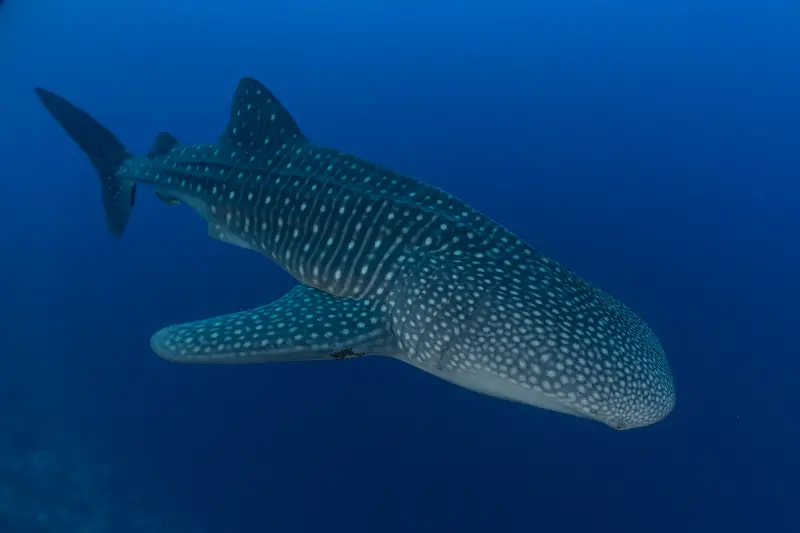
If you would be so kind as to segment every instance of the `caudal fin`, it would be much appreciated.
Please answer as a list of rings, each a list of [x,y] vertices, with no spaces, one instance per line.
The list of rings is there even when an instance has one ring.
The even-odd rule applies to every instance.
[[[46,108],[62,127],[87,155],[100,176],[102,193],[102,201],[109,230],[117,238],[122,236],[134,205],[136,186],[134,182],[118,178],[115,173],[125,160],[131,157],[122,144],[110,131],[85,112],[58,95],[44,89],[36,88],[35,92]]]

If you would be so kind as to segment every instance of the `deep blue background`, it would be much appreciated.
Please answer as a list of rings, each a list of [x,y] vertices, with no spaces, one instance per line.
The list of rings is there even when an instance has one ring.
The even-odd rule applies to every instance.
[[[800,295],[800,4],[793,1],[515,1],[371,0],[191,1],[9,0],[0,10],[0,329],[0,380],[15,384],[16,399],[0,405],[0,416],[15,417],[24,398],[43,424],[54,422],[83,441],[106,444],[121,480],[117,489],[150,492],[161,507],[215,533],[316,531],[397,532],[611,531],[615,533],[799,531],[798,302]],[[669,353],[678,389],[677,411],[658,425],[629,432],[477,395],[393,361],[376,358],[345,362],[222,367],[168,365],[149,350],[149,335],[166,325],[259,305],[289,290],[293,280],[261,256],[208,239],[204,223],[186,208],[165,206],[143,188],[124,240],[114,243],[104,225],[97,180],[88,161],[38,104],[31,87],[45,86],[87,109],[136,152],[146,152],[157,130],[169,130],[186,143],[214,140],[224,127],[234,86],[245,75],[256,77],[278,94],[311,140],[343,149],[445,188],[486,213],[544,252],[620,297],[652,324]],[[151,484],[132,487],[124,472],[136,472]]]

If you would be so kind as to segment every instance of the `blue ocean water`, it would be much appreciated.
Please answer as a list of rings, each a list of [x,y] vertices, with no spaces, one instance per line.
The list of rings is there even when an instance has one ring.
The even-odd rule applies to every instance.
[[[778,532],[800,531],[797,317],[800,219],[795,208],[800,198],[800,4],[793,2],[623,1],[495,2],[323,0],[122,2],[8,0],[0,9],[0,174],[3,178],[0,280],[0,533],[248,533],[253,531],[446,532]],[[619,433],[596,423],[477,395],[385,358],[365,358],[344,362],[239,366],[186,366],[167,363],[150,352],[149,336],[162,326],[260,305],[285,293],[295,282],[260,255],[210,240],[203,221],[184,207],[168,207],[142,187],[128,232],[118,243],[105,230],[96,175],[89,162],[38,103],[31,88],[45,86],[92,112],[135,153],[146,153],[156,132],[168,129],[184,142],[212,141],[224,129],[235,84],[242,76],[255,76],[277,94],[309,137],[422,179],[462,198],[538,248],[628,303],[655,329],[668,353],[677,385],[677,410],[651,427]]]

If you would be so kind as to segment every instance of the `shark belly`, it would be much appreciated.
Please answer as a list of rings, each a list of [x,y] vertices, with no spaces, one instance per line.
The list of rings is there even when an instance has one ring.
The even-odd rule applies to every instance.
[[[417,367],[430,374],[460,387],[488,396],[536,407],[547,410],[584,418],[590,418],[590,416],[577,409],[571,407],[541,390],[536,390],[529,386],[525,386],[515,381],[509,381],[506,377],[469,370],[462,370],[458,369],[447,371],[422,365]]]

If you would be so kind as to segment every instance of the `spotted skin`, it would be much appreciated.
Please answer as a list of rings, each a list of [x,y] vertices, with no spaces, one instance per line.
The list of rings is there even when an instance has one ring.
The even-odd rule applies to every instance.
[[[168,327],[154,334],[151,344],[158,355],[173,361],[196,363],[243,363],[347,358],[364,354],[385,354],[466,388],[489,395],[599,421],[618,429],[646,426],[665,418],[674,407],[675,391],[666,355],[652,330],[624,304],[539,252],[493,221],[446,192],[348,154],[309,142],[278,98],[256,80],[244,78],[235,92],[229,125],[216,143],[187,146],[162,133],[148,157],[127,157],[113,175],[119,183],[151,183],[163,198],[186,204],[206,219],[210,237],[267,255],[301,283],[281,299],[257,309]]]

